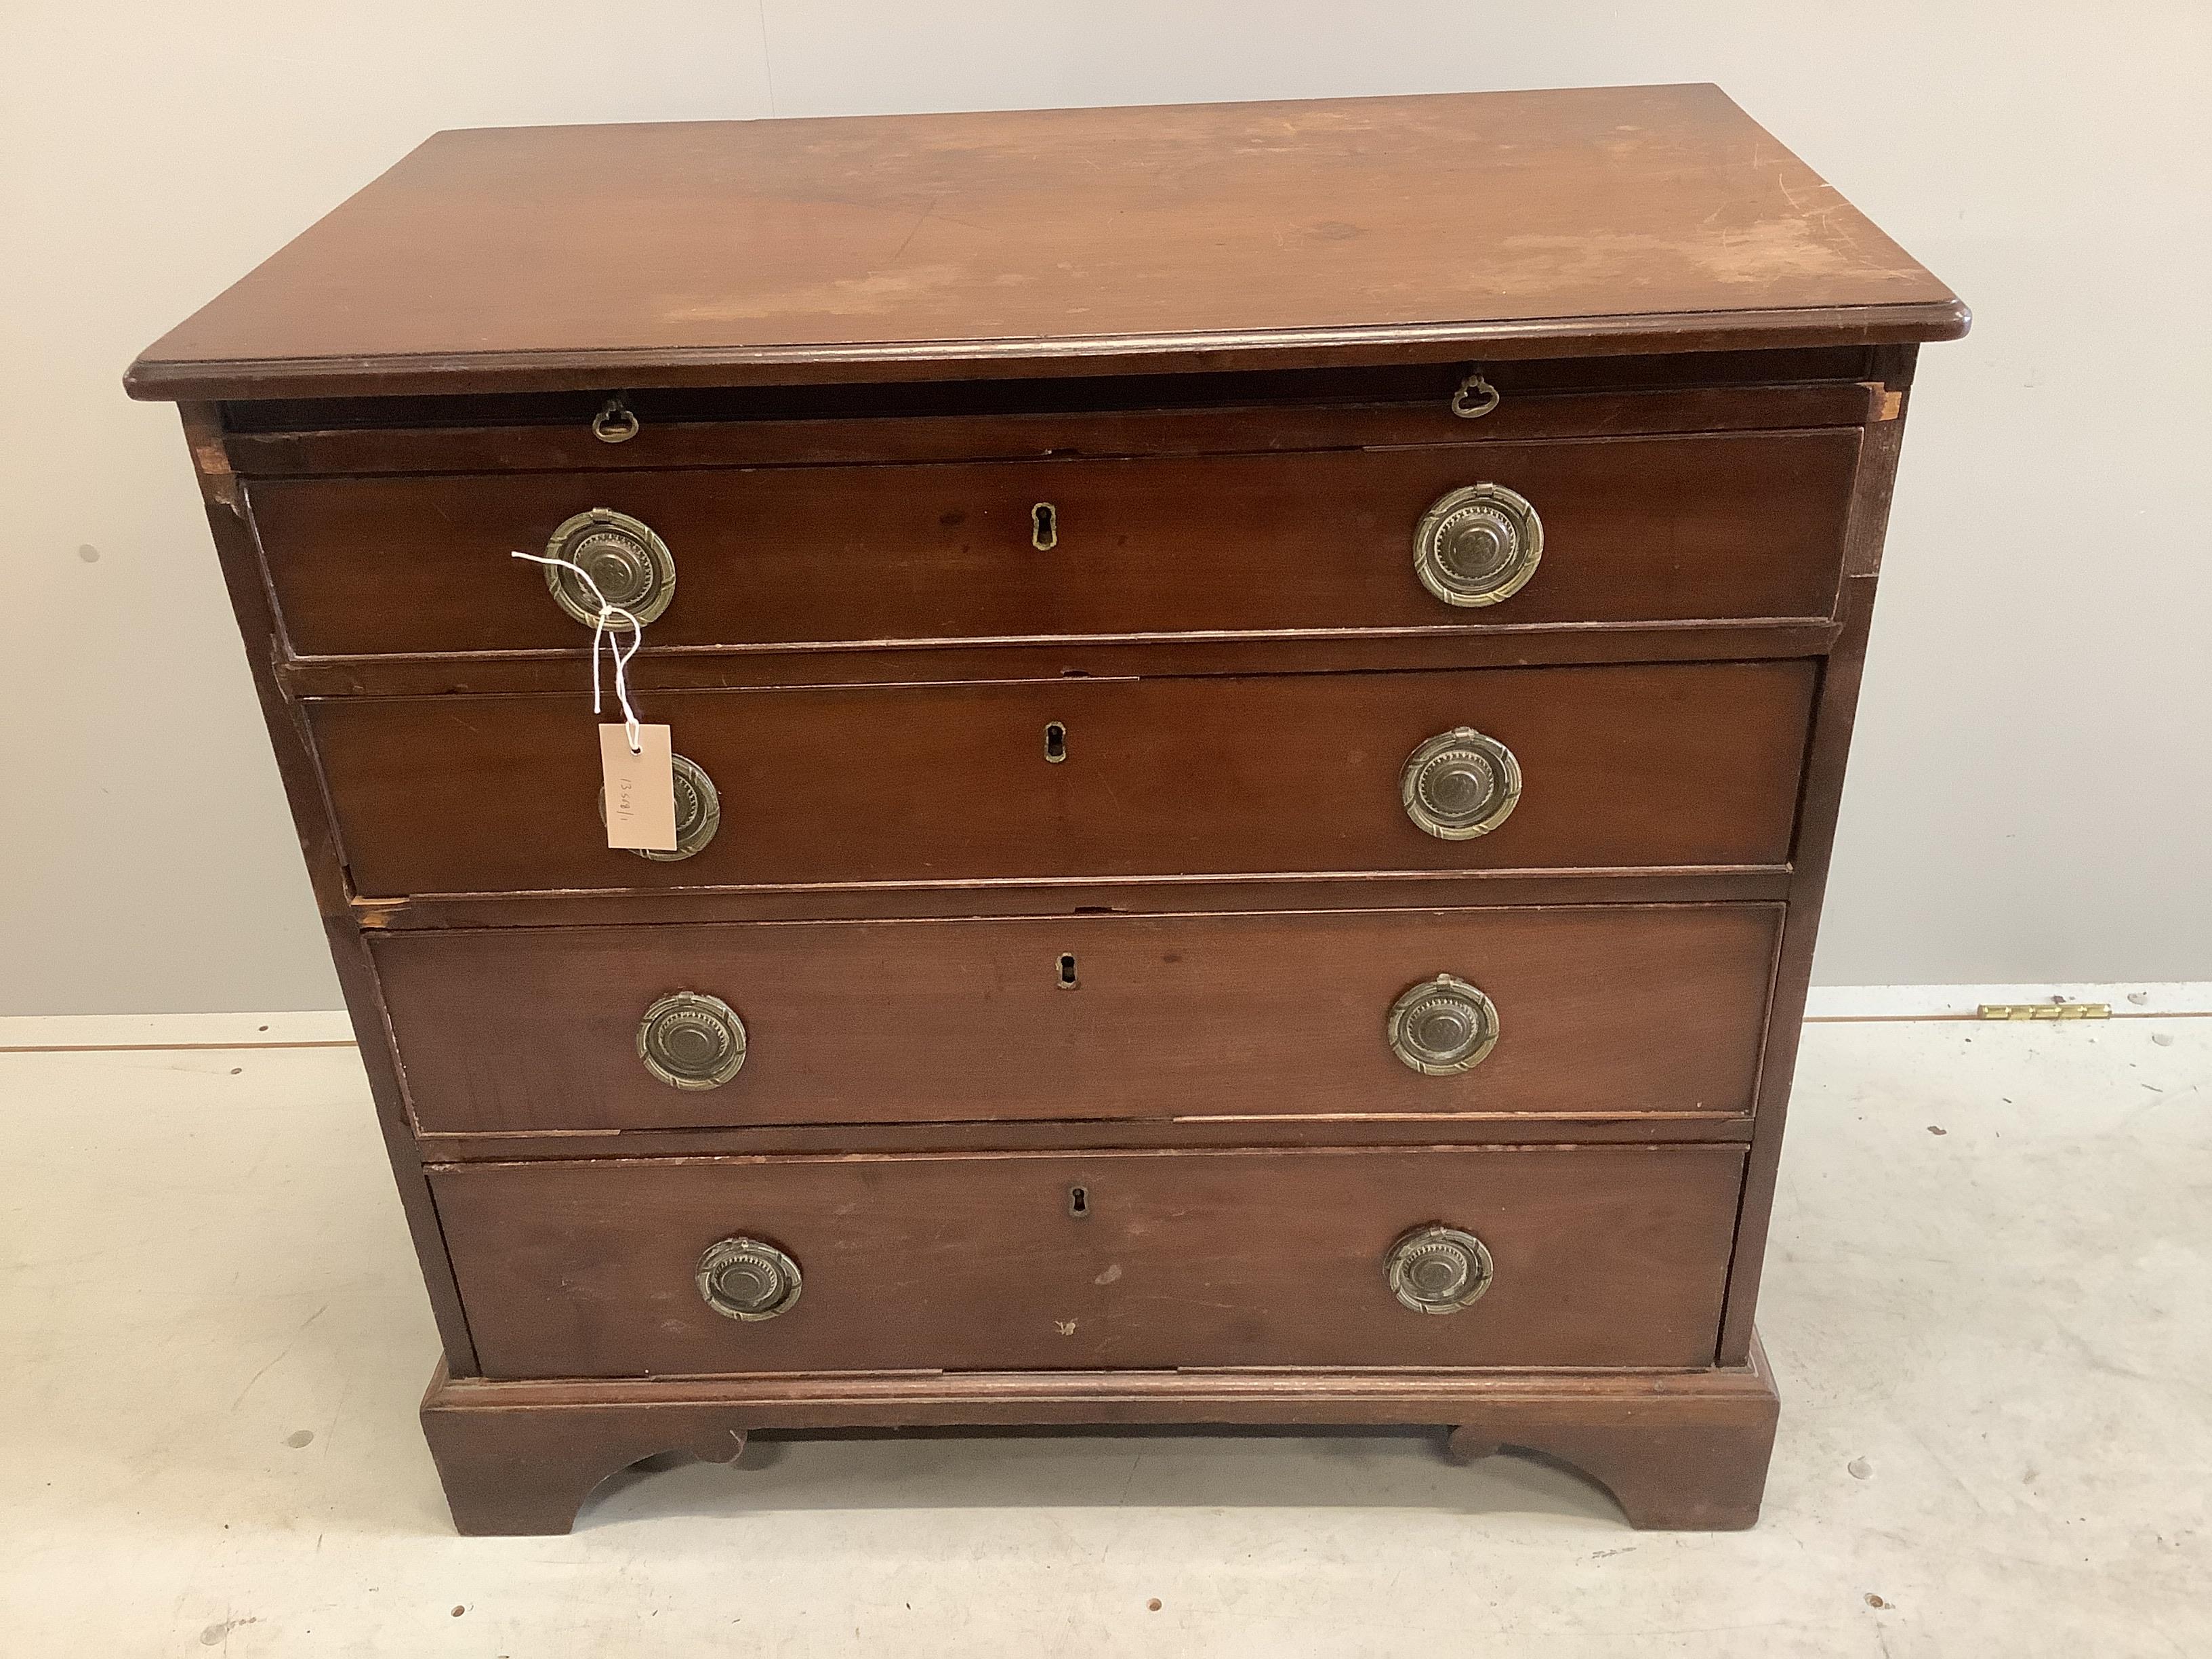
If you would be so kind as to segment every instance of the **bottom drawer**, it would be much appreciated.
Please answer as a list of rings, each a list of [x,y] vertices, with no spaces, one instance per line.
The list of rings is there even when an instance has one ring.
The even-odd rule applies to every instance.
[[[441,1166],[431,1177],[479,1360],[492,1377],[648,1376],[787,1371],[1299,1366],[1697,1367],[1713,1359],[1745,1155],[1735,1146],[1127,1152],[555,1162]],[[1487,1274],[1480,1295],[1439,1316],[1421,1303],[1455,1302]]]

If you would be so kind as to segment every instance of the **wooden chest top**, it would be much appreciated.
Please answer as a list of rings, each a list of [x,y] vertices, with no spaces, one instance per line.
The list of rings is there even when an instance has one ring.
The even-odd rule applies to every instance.
[[[1954,295],[1715,87],[1692,85],[1313,101],[848,118],[459,131],[439,134],[141,356],[126,380],[133,396],[189,400],[923,379],[1916,342],[1963,334],[1967,313]]]

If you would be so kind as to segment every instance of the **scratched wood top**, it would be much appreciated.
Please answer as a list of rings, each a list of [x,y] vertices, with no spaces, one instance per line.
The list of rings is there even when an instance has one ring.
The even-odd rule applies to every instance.
[[[901,117],[463,131],[440,133],[144,353],[125,380],[139,398],[206,398],[976,377],[1942,339],[1965,331],[1965,307],[1939,283],[1713,86],[1679,86],[1333,100]]]

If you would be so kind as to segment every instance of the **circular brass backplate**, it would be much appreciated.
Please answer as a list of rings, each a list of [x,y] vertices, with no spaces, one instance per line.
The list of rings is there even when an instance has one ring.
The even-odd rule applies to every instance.
[[[1414,539],[1414,565],[1419,580],[1436,597],[1455,606],[1478,607],[1498,604],[1519,591],[1533,577],[1542,556],[1543,530],[1534,507],[1524,497],[1504,486],[1483,483],[1451,490],[1435,501],[1419,521]]]
[[[747,1036],[742,1019],[728,1004],[709,994],[684,990],[660,998],[645,1012],[635,1035],[636,1055],[653,1076],[678,1090],[702,1091],[720,1086],[738,1075],[747,1057]]]
[[[781,1249],[766,1242],[735,1236],[710,1244],[700,1259],[695,1279],[702,1297],[716,1313],[731,1319],[750,1322],[772,1319],[789,1310],[801,1297],[801,1274],[798,1264]]]
[[[1426,740],[1410,755],[1401,775],[1401,799],[1407,816],[1422,831],[1441,839],[1461,840],[1479,837],[1496,829],[1511,814],[1520,797],[1522,781],[1517,761],[1504,744],[1473,728],[1462,726]]]
[[[711,842],[719,828],[720,812],[718,790],[702,768],[684,756],[672,756],[672,775],[678,845],[674,850],[626,849],[639,857],[655,861],[678,861],[696,854]],[[606,817],[604,788],[599,797],[599,810],[603,824]]]
[[[1407,1232],[1393,1245],[1387,1261],[1387,1281],[1394,1296],[1406,1308],[1422,1314],[1445,1315],[1457,1312],[1482,1297],[1493,1278],[1493,1261],[1485,1244],[1470,1231],[1432,1224]]]
[[[1386,1021],[1386,1035],[1392,1051],[1408,1067],[1430,1076],[1454,1075],[1469,1071],[1487,1056],[1499,1038],[1498,1014],[1490,999],[1475,986],[1447,973],[1411,987],[1394,1002]]]
[[[641,520],[611,509],[597,507],[568,519],[555,530],[546,546],[548,556],[566,560],[587,572],[607,603],[629,611],[641,627],[663,615],[672,599],[677,578],[672,553],[661,538]],[[544,568],[550,592],[562,611],[587,626],[597,625],[602,610],[590,586],[570,570],[550,565]]]

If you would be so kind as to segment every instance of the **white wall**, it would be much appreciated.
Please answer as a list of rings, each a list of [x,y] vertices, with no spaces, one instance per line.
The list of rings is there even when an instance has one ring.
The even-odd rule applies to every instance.
[[[2212,9],[2198,0],[1868,0],[1851,5],[1718,0],[1656,7],[1541,3],[977,3],[485,0],[305,5],[271,0],[9,0],[0,14],[0,487],[11,626],[0,648],[9,718],[0,733],[0,1012],[315,1007],[336,1002],[332,981],[171,410],[125,401],[117,378],[135,351],[434,130],[448,126],[1235,99],[1692,80],[1716,80],[1974,305],[1974,335],[1923,355],[1818,973],[1826,982],[2212,978],[2212,347],[2202,282],[2212,258]]]

